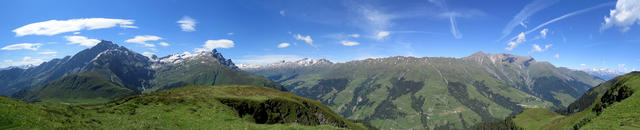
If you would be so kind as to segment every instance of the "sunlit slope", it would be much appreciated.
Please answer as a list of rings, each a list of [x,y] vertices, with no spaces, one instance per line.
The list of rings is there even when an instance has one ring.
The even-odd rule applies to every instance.
[[[127,97],[104,104],[90,105],[48,105],[28,103],[0,96],[0,129],[119,129],[182,129],[186,128],[193,129],[340,129],[344,128],[355,129],[365,129],[362,125],[353,123],[337,115],[318,102],[269,88],[253,86],[228,85],[224,86],[204,87],[191,86],[176,88],[158,92]]]

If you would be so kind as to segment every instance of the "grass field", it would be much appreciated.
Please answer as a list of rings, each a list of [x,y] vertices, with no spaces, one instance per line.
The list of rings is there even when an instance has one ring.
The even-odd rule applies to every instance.
[[[65,105],[61,104],[34,104],[0,96],[0,129],[182,129],[186,128],[193,129],[348,129],[366,129],[363,125],[350,122],[334,113],[316,101],[299,97],[289,93],[263,87],[230,85],[225,86],[205,87],[191,86],[176,88],[164,91],[127,97],[102,104]],[[262,109],[253,109],[260,105]]]

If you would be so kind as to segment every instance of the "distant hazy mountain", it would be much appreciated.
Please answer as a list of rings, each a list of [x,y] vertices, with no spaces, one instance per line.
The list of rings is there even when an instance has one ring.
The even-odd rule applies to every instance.
[[[4,95],[10,95],[30,101],[51,100],[81,99],[86,98],[105,98],[104,101],[138,93],[149,92],[188,85],[207,85],[240,84],[266,86],[281,90],[285,90],[281,85],[260,76],[254,76],[238,69],[231,60],[224,58],[217,50],[199,52],[198,54],[176,54],[161,58],[150,58],[108,41],[102,41],[94,47],[82,51],[73,56],[68,56],[62,59],[55,59],[27,69],[16,68],[0,71],[0,92]]]
[[[588,68],[590,69],[586,69],[580,70],[586,72],[591,75],[593,75],[597,77],[601,78],[605,80],[609,80],[621,75],[626,74],[623,72],[611,69],[601,68]]]
[[[506,54],[487,54],[480,52],[463,58],[429,57],[418,58],[414,57],[392,57],[360,60],[343,63],[334,63],[324,60],[313,60],[307,59],[291,62],[284,62],[268,65],[248,67],[242,68],[246,71],[265,76],[282,84],[294,94],[318,100],[325,104],[338,113],[350,119],[363,119],[382,129],[451,129],[470,128],[473,124],[483,121],[497,120],[519,112],[525,108],[535,107],[563,109],[589,89],[603,81],[584,72],[571,70],[566,68],[558,68],[547,62],[537,62],[533,58]]]

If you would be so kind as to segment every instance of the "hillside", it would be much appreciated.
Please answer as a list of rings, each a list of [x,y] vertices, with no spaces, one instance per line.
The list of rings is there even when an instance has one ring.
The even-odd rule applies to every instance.
[[[528,109],[515,116],[512,121],[518,126],[530,129],[640,129],[640,98],[640,94],[637,94],[640,89],[640,72],[633,72],[615,78],[599,85],[588,92],[578,100],[570,105],[573,107],[568,108],[568,115],[560,115],[545,109]]]
[[[112,101],[104,104],[84,105],[36,104],[24,102],[0,96],[0,129],[323,129],[340,129],[344,128],[355,129],[366,129],[363,125],[353,123],[339,116],[323,105],[316,101],[296,96],[292,94],[265,87],[234,85],[225,85],[221,86],[207,87],[191,86],[175,88],[163,91],[132,96]]]
[[[13,96],[18,97],[25,101],[32,102],[51,102],[80,103],[102,103],[110,101],[114,99],[136,94],[136,91],[116,85],[102,78],[98,77],[93,73],[83,73],[81,74],[73,74],[51,82],[40,87],[35,88],[17,93]]]
[[[526,108],[542,108],[563,109],[588,90],[603,80],[580,71],[576,71],[565,68],[558,68],[547,62],[539,62],[530,57],[512,55],[508,54],[487,54],[481,52],[462,58],[430,57],[392,57],[360,60],[343,63],[336,63],[320,60],[309,62],[304,60],[243,68],[249,72],[267,77],[282,84],[293,93],[305,97],[318,100],[346,118],[367,120],[381,129],[455,129],[469,128],[474,124],[485,121],[496,121],[518,113]]]
[[[195,54],[176,54],[160,58],[150,58],[108,41],[103,41],[93,47],[82,51],[71,57],[69,56],[62,59],[54,59],[37,66],[26,69],[17,68],[0,71],[0,84],[0,92],[4,94],[9,94],[13,97],[29,101],[47,101],[69,103],[87,102],[92,103],[104,102],[114,99],[136,94],[152,92],[175,87],[190,85],[203,85],[207,86],[231,84],[239,84],[271,87],[279,90],[286,91],[281,85],[263,77],[250,74],[238,69],[230,59],[226,59],[216,50],[199,52]]]

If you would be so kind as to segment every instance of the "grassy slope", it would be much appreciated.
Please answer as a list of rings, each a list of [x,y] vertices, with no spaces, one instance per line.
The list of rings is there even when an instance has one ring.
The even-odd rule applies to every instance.
[[[365,128],[341,118],[318,102],[296,96],[292,94],[262,87],[229,85],[227,86],[205,87],[188,86],[152,93],[133,96],[113,101],[105,104],[87,105],[48,105],[28,103],[0,96],[0,129],[45,128],[43,129],[60,128],[83,129],[156,129],[160,128],[167,129],[191,128],[196,129],[326,129],[340,129],[334,126],[342,126],[355,129]],[[273,101],[283,104],[288,104],[292,108],[289,114],[296,115],[310,114],[306,110],[318,110],[309,116],[320,114],[324,115],[325,123],[311,126],[303,124],[312,124],[313,120],[306,121],[300,120],[296,123],[286,120],[273,120],[276,124],[257,124],[259,117],[255,115],[247,115],[239,116],[238,112],[242,112],[241,109],[230,107],[230,100],[222,101],[220,100],[231,99],[235,102],[256,103],[260,104],[269,101]],[[272,111],[268,117],[280,117],[278,111]]]
[[[575,127],[573,126],[581,126],[580,129],[640,129],[640,103],[640,94],[637,94],[640,89],[640,73],[632,73],[618,77],[600,85],[584,95],[593,95],[590,97],[585,96],[576,102],[582,102],[583,105],[587,101],[593,101],[593,103],[589,103],[589,106],[584,108],[582,111],[576,112],[566,116],[561,116],[547,110],[542,110],[538,109],[534,110],[526,110],[522,113],[516,116],[513,120],[519,126],[531,129],[570,129]],[[603,95],[608,91],[615,86],[626,86],[632,89],[635,92],[631,96],[619,102],[615,102],[603,109],[601,114],[598,115],[594,110],[598,103],[602,102]],[[596,99],[584,99],[587,98],[595,98]],[[532,119],[539,120],[537,121],[532,121]]]
[[[39,87],[22,92],[16,95],[14,95],[26,101],[37,101],[59,103],[105,103],[114,99],[136,94],[136,91],[116,85],[98,76],[94,73],[83,73],[81,74],[73,74],[51,82]]]
[[[564,117],[563,116],[547,109],[541,108],[533,108],[531,109],[527,109],[513,118],[513,122],[518,126],[531,130],[539,129],[541,126],[541,124],[545,124],[549,123],[554,120],[560,118]]]

